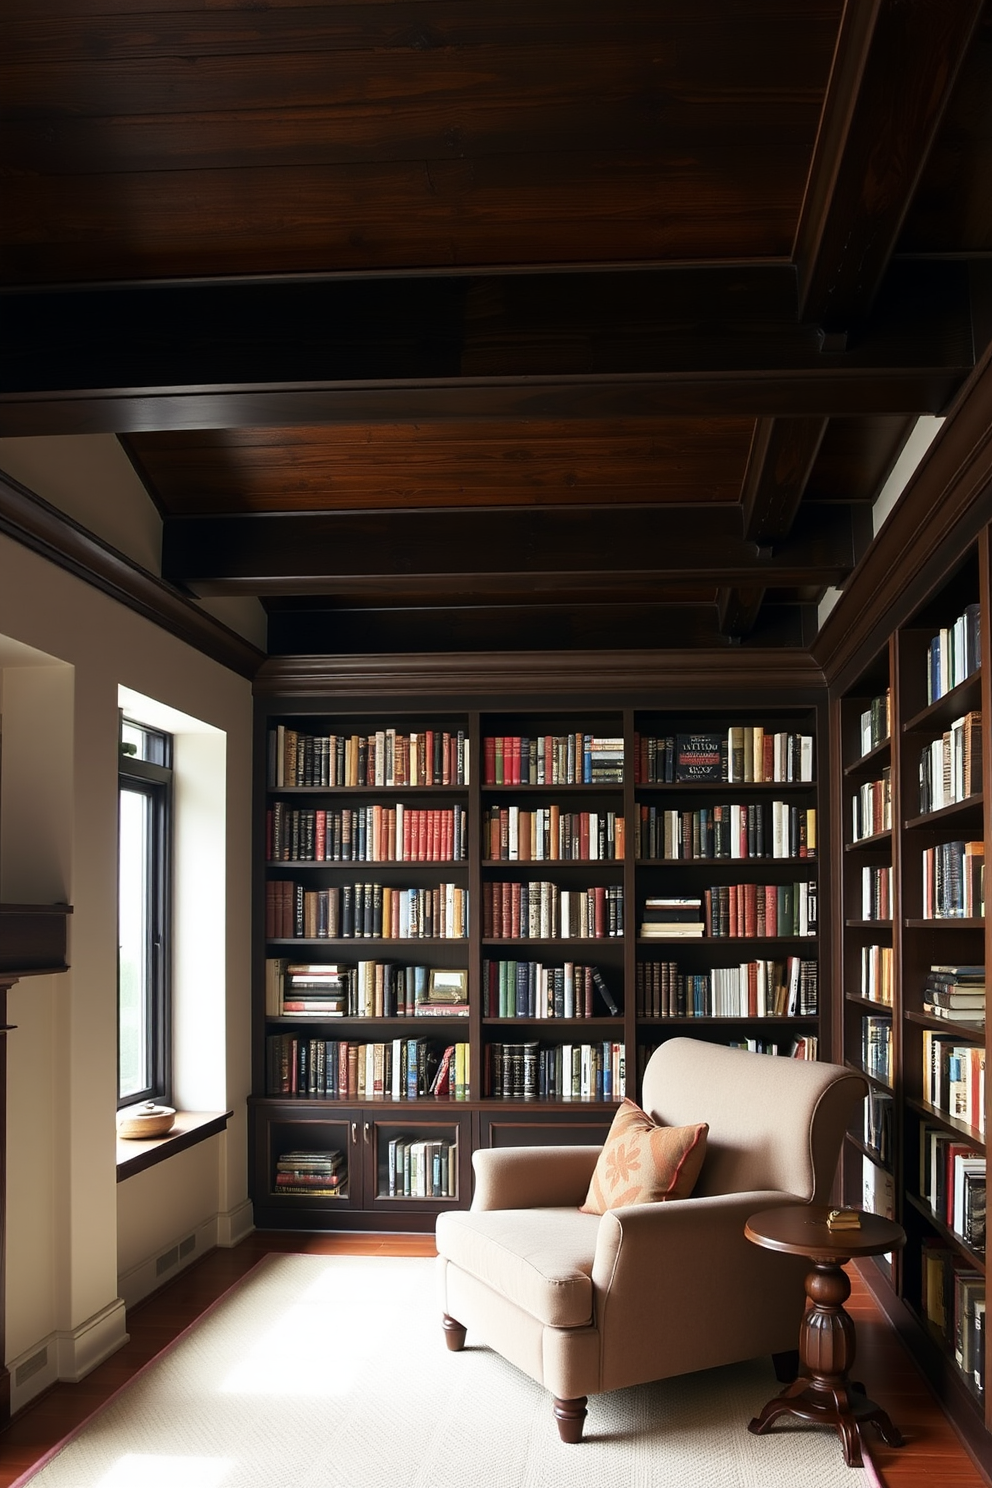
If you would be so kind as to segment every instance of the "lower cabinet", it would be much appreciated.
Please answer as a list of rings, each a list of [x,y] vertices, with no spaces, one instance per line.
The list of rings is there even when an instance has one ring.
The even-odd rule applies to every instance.
[[[382,1106],[301,1106],[301,1102],[264,1100],[252,1103],[252,1164],[255,1223],[258,1228],[431,1230],[437,1213],[452,1207],[468,1208],[471,1196],[471,1113]]]

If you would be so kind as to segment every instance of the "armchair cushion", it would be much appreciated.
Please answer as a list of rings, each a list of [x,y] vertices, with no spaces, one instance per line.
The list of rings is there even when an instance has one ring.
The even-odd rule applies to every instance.
[[[658,1124],[629,1097],[619,1107],[598,1160],[581,1211],[588,1214],[602,1215],[609,1210],[631,1205],[689,1198],[705,1157],[708,1126],[704,1123],[673,1127]]]
[[[437,1241],[439,1254],[462,1271],[478,1279],[499,1296],[511,1298],[517,1306],[543,1324],[555,1328],[587,1327],[593,1320],[592,1272],[600,1221],[575,1209],[536,1208],[483,1212],[448,1211],[437,1218]]]

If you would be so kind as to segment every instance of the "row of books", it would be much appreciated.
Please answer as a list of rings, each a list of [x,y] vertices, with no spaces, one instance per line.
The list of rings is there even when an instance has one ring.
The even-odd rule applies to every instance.
[[[890,865],[880,866],[864,865],[861,872],[861,918],[867,921],[884,921],[891,920],[893,912],[892,889],[892,870]]]
[[[278,1156],[275,1167],[274,1188],[278,1194],[297,1194],[312,1197],[342,1197],[347,1195],[347,1165],[343,1151],[335,1149],[305,1150],[295,1149]]]
[[[927,656],[927,696],[928,704],[938,700],[976,671],[980,664],[980,605],[976,603],[967,606],[964,612],[948,627],[943,627],[930,641]]]
[[[864,1015],[862,1019],[862,1067],[867,1074],[887,1084],[891,1084],[892,1076],[892,1022],[889,1016]]]
[[[768,802],[717,804],[691,810],[665,809],[647,805],[640,805],[636,827],[635,853],[638,858],[676,860],[774,858],[814,858],[816,854],[816,808],[803,808],[784,801]]]
[[[723,731],[707,731],[661,736],[635,734],[634,749],[635,784],[701,783],[725,781],[739,783],[808,783],[813,781],[813,736],[787,731],[766,730],[760,726],[733,726]]]
[[[790,957],[785,961],[758,960],[696,973],[683,971],[675,961],[639,961],[636,968],[635,1003],[637,1016],[658,1018],[692,1016],[713,1017],[813,1016],[818,1010],[818,967],[816,961]]]
[[[487,785],[548,785],[597,784],[610,785],[622,783],[624,776],[624,743],[622,737],[575,732],[561,735],[515,736],[486,737],[483,742],[483,782]]]
[[[597,966],[567,962],[560,966],[549,966],[539,962],[485,959],[482,966],[482,996],[483,1016],[493,1018],[534,1018],[539,1019],[572,1018],[588,1019],[597,1016],[618,1016],[620,1011],[618,1003]]]
[[[920,1124],[920,1194],[940,1220],[974,1250],[984,1253],[986,1229],[986,1159],[966,1143],[945,1131],[926,1124]]]
[[[703,897],[704,933],[714,938],[789,937],[814,937],[817,933],[817,885],[815,879],[796,883],[766,885],[743,883],[715,886],[705,891]]]
[[[862,1156],[862,1207],[866,1213],[876,1214],[888,1219],[895,1219],[895,1186],[893,1174],[887,1169],[877,1164],[868,1156]]]
[[[468,1016],[468,970],[432,968],[423,965],[407,966],[382,961],[361,961],[351,966],[332,963],[296,963],[280,958],[266,958],[266,1016],[271,1017],[435,1017]]]
[[[861,712],[859,719],[859,733],[861,756],[866,755],[891,736],[891,690],[887,688],[885,692],[872,699],[869,707]]]
[[[335,810],[290,808],[278,800],[266,813],[266,859],[272,861],[349,862],[425,862],[465,860],[467,853],[466,808],[460,805],[442,809],[409,808],[399,802],[394,808],[380,805]]]
[[[386,1151],[385,1192],[380,1188],[380,1197],[413,1198],[457,1198],[457,1142],[443,1139],[408,1136],[397,1136],[389,1139]]]
[[[623,1043],[608,1041],[590,1043],[546,1045],[532,1040],[518,1043],[493,1043],[487,1046],[484,1073],[484,1093],[488,1098],[554,1101],[618,1101],[623,1098],[625,1083],[625,1056]]]
[[[273,1034],[266,1038],[266,1088],[269,1095],[366,1101],[381,1100],[414,1100],[430,1096],[459,1101],[469,1099],[470,1055],[468,1043],[447,1044],[422,1038],[371,1043],[311,1038],[295,1034]]]
[[[880,779],[862,783],[852,796],[853,841],[858,842],[892,828],[891,773],[887,766]]]
[[[891,1164],[894,1152],[893,1139],[894,1104],[892,1095],[871,1085],[863,1109],[863,1139],[865,1144],[878,1158],[882,1163]]]
[[[920,798],[920,815],[932,812],[964,800],[982,790],[981,712],[973,710],[952,723],[951,728],[921,750],[919,766]]]
[[[587,861],[622,860],[625,854],[625,833],[623,816],[613,811],[593,812],[572,812],[553,805],[526,811],[518,807],[490,807],[483,814],[484,857],[496,861]]]
[[[893,954],[892,947],[875,944],[861,946],[860,957],[861,976],[860,987],[860,995],[867,1000],[891,1006],[893,1002]]]
[[[984,843],[980,841],[962,841],[958,840],[939,844],[924,850],[922,857],[923,883],[923,918],[979,918],[984,916]]]
[[[267,783],[271,790],[298,787],[351,788],[379,787],[466,786],[470,783],[469,743],[464,730],[428,730],[403,734],[391,728],[366,734],[336,735],[314,735],[297,731],[280,724],[267,732]]]
[[[985,1277],[964,1261],[961,1256],[940,1240],[924,1239],[922,1243],[922,1312],[938,1344],[955,1362],[963,1377],[980,1398],[984,1396],[985,1373]]]
[[[468,934],[468,890],[450,882],[431,887],[402,888],[372,883],[356,883],[312,891],[290,880],[269,880],[266,885],[266,939],[304,939],[396,939],[465,938]]]
[[[924,1013],[956,1023],[965,1023],[983,1026],[985,1021],[986,995],[985,970],[984,965],[931,965],[924,987]]]
[[[483,937],[498,939],[556,939],[617,938],[624,934],[622,885],[596,886],[585,889],[566,890],[548,881],[515,882],[498,880],[483,883]]]
[[[935,1108],[973,1128],[983,1135],[985,1130],[985,1051],[983,1047],[955,1042],[953,1038],[928,1029],[923,1029],[922,1097]]]

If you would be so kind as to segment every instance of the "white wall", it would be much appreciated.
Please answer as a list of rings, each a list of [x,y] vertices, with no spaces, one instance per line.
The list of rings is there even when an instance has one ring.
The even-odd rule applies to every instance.
[[[138,1285],[145,1265],[191,1231],[229,1243],[248,1229],[246,1098],[248,1092],[251,685],[109,598],[4,537],[0,537],[0,634],[39,651],[58,665],[4,666],[0,838],[3,896],[25,900],[63,898],[71,902],[69,973],[20,981],[9,996],[10,1021],[19,1027],[9,1037],[6,1363],[14,1368],[46,1352],[46,1363],[12,1392],[15,1409],[56,1377],[78,1378],[125,1339],[125,1325],[118,1281],[118,1247],[131,1284]],[[190,751],[222,758],[226,784],[211,813],[224,847],[210,859],[211,911],[206,929],[214,950],[211,971],[221,991],[203,1031],[214,1054],[212,1084],[199,1077],[195,1092],[236,1113],[227,1133],[119,1185],[116,1181],[116,829],[118,689],[123,684],[210,726]]]
[[[157,577],[161,575],[162,518],[115,434],[93,434],[0,439],[0,469]],[[195,601],[202,609],[264,650],[266,645],[267,620],[261,603],[252,597],[226,596]]]

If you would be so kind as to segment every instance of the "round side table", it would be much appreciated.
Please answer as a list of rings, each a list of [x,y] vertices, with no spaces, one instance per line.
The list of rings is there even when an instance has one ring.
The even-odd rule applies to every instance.
[[[855,1357],[855,1327],[843,1305],[851,1294],[850,1280],[842,1268],[849,1259],[885,1253],[901,1247],[907,1238],[900,1224],[865,1212],[859,1229],[831,1230],[826,1224],[830,1206],[796,1205],[765,1210],[752,1216],[745,1225],[745,1237],[763,1248],[806,1257],[813,1263],[804,1285],[811,1304],[801,1323],[799,1339],[800,1377],[766,1405],[747,1428],[754,1434],[763,1434],[778,1417],[787,1414],[814,1425],[834,1427],[840,1435],[847,1466],[862,1467],[862,1429],[872,1423],[888,1446],[902,1446],[902,1438],[885,1411],[867,1398],[862,1387],[851,1382],[848,1376]]]

